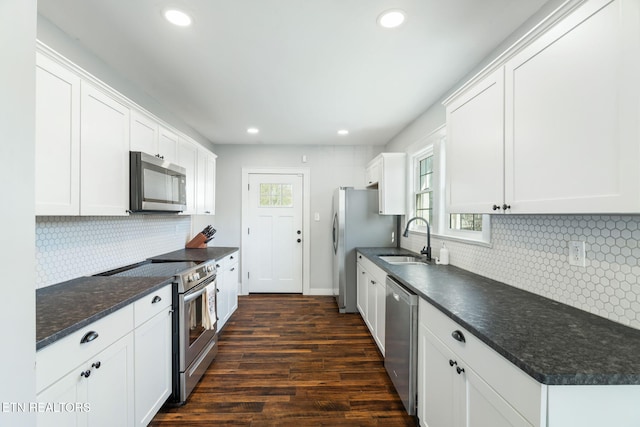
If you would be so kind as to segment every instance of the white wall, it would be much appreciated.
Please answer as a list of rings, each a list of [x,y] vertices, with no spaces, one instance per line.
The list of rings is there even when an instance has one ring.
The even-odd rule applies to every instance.
[[[242,190],[241,185],[243,167],[306,167],[310,169],[311,212],[305,214],[311,215],[310,258],[310,292],[316,294],[329,293],[332,286],[332,241],[331,234],[332,220],[331,215],[333,190],[340,186],[364,187],[364,176],[366,164],[381,151],[382,146],[304,146],[282,145],[216,145],[214,150],[217,155],[216,212],[213,224],[218,230],[215,238],[210,244],[217,246],[241,246],[241,232]],[[314,221],[312,216],[317,212],[320,216],[320,221]],[[302,155],[307,155],[307,163],[302,163]]]
[[[35,424],[34,414],[11,411],[5,404],[14,402],[27,403],[35,401],[35,339],[34,204],[34,167],[33,163],[35,140],[35,61],[34,48],[36,33],[36,0],[1,0],[0,5],[0,51],[2,55],[0,70],[0,158],[4,164],[0,171],[0,180],[4,183],[2,193],[2,207],[0,217],[2,242],[0,249],[3,275],[0,284],[0,292],[3,296],[3,304],[0,315],[2,349],[0,359],[0,425],[30,426]]]

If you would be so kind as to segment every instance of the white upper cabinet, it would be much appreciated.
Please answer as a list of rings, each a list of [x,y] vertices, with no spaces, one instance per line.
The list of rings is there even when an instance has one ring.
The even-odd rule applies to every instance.
[[[181,139],[177,147],[176,163],[186,169],[186,191],[187,195],[186,200],[186,210],[182,212],[185,214],[192,214],[196,213],[196,204],[197,188],[196,184],[197,178],[197,165],[198,147],[186,140]]]
[[[35,171],[36,215],[79,215],[80,198],[79,176],[80,160],[80,77],[38,52],[36,56],[36,116]]]
[[[216,155],[163,123],[134,103],[45,46],[38,44],[36,55],[36,122],[35,171],[36,215],[81,215],[102,216],[127,215],[129,207],[129,151],[139,151],[158,156],[187,169],[187,214],[213,214],[215,210],[215,173]]]
[[[215,185],[216,163],[216,155],[204,149],[199,149],[198,154],[197,181],[196,185],[197,191],[196,209],[198,214],[211,215],[215,215]]]
[[[367,187],[378,188],[379,202],[379,214],[388,215],[404,215],[406,207],[406,153],[381,153],[368,164],[366,172]]]
[[[158,143],[159,127],[157,122],[147,115],[134,109],[131,112],[131,123],[130,146],[130,151],[138,151],[153,155],[157,155],[159,153],[158,148]]]
[[[179,137],[174,133],[168,129],[161,126],[159,128],[158,152],[157,154],[159,157],[172,163],[177,163],[177,154],[179,142]]]
[[[585,2],[539,34],[505,54],[505,59],[494,72],[483,79],[472,83],[447,101],[448,138],[447,147],[448,206],[451,212],[487,213],[498,212],[535,213],[640,213],[640,126],[640,101],[640,3],[633,0],[591,0]],[[499,160],[503,152],[504,158],[503,168]]]
[[[81,215],[126,215],[129,207],[129,114],[129,108],[88,83],[82,82],[81,100],[82,104],[81,113],[81,169],[80,173],[81,189]]]
[[[504,94],[503,69],[499,68],[447,106],[447,133],[448,137],[446,159],[447,186],[446,191],[448,205],[451,212],[474,213],[482,213],[490,211],[494,205],[501,205],[503,201],[503,178],[504,158],[503,154],[504,132],[504,119],[503,98]]]
[[[506,99],[505,142],[505,198],[514,210],[536,213],[557,213],[640,212],[640,128],[638,124],[640,117],[640,2],[631,0],[594,0],[588,2],[518,54],[505,65]]]

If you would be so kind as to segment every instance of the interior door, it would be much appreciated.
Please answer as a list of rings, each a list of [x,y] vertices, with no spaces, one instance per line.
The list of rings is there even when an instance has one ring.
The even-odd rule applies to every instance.
[[[249,207],[247,235],[248,248],[247,271],[248,288],[250,293],[302,293],[303,288],[302,273],[303,247],[302,243],[303,183],[303,175],[293,174],[249,174]]]

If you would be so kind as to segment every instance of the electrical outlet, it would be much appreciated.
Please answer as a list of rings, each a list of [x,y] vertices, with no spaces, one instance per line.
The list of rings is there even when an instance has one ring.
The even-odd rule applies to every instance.
[[[576,266],[585,267],[586,262],[585,261],[585,242],[581,241],[569,241],[569,264]]]

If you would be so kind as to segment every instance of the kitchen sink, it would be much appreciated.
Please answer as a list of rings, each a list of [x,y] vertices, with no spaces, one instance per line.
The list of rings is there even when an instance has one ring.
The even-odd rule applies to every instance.
[[[386,256],[379,256],[380,259],[390,264],[424,264],[427,262],[423,258],[414,256],[398,255],[388,255]]]

